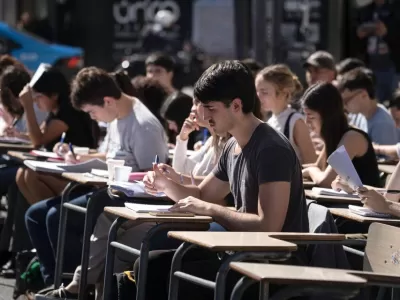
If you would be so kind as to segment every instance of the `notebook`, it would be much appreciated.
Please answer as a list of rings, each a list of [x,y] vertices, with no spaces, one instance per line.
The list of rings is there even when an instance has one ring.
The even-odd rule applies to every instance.
[[[24,161],[24,164],[31,169],[38,172],[43,172],[60,174],[65,172],[76,173],[89,173],[92,169],[96,169],[107,170],[107,164],[103,161],[99,159],[93,159],[88,161],[74,165],[70,165],[63,163],[45,162],[28,160]]]
[[[390,218],[392,217],[390,214],[380,213],[372,210],[366,207],[357,206],[351,205],[348,206],[351,213],[352,213],[366,217],[386,218]]]
[[[125,207],[126,207],[138,213],[142,213],[159,212],[169,212],[169,209],[174,205],[157,205],[141,204],[125,202]]]
[[[139,197],[144,198],[161,197],[165,197],[167,196],[163,193],[159,193],[158,195],[153,195],[149,194],[145,191],[145,187],[143,182],[141,181],[137,181],[133,182],[113,182],[109,183],[109,187],[114,190],[122,192],[128,197]]]
[[[332,189],[322,188],[314,187],[313,189],[312,187],[312,192],[316,195],[326,196],[343,197],[350,198],[359,199],[358,195],[354,194],[349,194],[344,191],[342,191],[338,192]]]
[[[31,141],[15,137],[0,137],[0,143],[17,144],[21,144],[30,145],[31,143]]]

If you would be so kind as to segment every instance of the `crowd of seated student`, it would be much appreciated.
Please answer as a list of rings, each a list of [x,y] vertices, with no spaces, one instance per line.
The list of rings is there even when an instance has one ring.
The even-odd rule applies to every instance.
[[[42,146],[51,150],[56,142],[60,140],[61,134],[66,133],[65,141],[84,146],[92,147],[98,142],[93,130],[98,126],[87,115],[72,108],[69,99],[69,87],[68,83],[62,74],[54,69],[48,69],[32,87],[27,85],[29,76],[21,71],[21,69],[15,68],[13,72],[3,74],[3,79],[11,86],[13,76],[15,84],[19,81],[19,88],[23,82],[25,85],[20,93],[16,96],[10,91],[7,95],[3,95],[6,102],[13,103],[15,107],[21,104],[23,113],[23,117],[26,123],[26,132],[22,133],[16,129],[12,129],[12,134],[19,137],[24,136],[35,146]],[[27,181],[34,180],[39,177],[31,171],[27,177],[23,168],[13,167],[13,175],[8,168],[8,174],[11,178],[4,180],[1,184],[7,184],[8,192],[7,199],[9,206],[9,213],[6,220],[7,225],[2,229],[1,250],[6,251],[9,247],[11,236],[17,237],[24,236],[25,228],[23,220],[27,205],[43,199],[27,193],[24,184]],[[48,114],[47,118],[43,124],[38,123],[37,117],[34,106],[36,103],[38,108]],[[23,243],[17,245],[17,241],[25,240],[21,238],[17,239],[13,238],[13,252],[24,250]],[[36,180],[37,186],[39,190],[47,184]],[[10,77],[6,76],[10,73]]]
[[[159,156],[161,162],[165,162],[168,156],[164,131],[160,123],[140,101],[139,99],[129,96],[122,91],[112,76],[97,68],[88,68],[80,72],[72,84],[72,101],[74,106],[89,113],[92,118],[98,121],[108,122],[107,134],[97,154],[93,154],[77,156],[78,163],[95,157],[104,159],[109,158],[125,160],[125,164],[132,167],[134,172],[150,169],[155,155]],[[33,205],[26,214],[26,224],[33,244],[37,250],[38,256],[42,263],[42,271],[46,284],[51,285],[54,279],[55,255],[58,233],[60,197],[56,197]],[[65,265],[67,271],[72,272],[80,263],[82,230],[85,220],[84,215],[72,212],[67,217],[73,221],[68,222],[67,233],[69,241],[73,241],[65,254]],[[90,193],[76,198],[72,196],[71,203],[81,206],[86,207]],[[164,93],[160,92],[148,94],[164,97]],[[98,208],[99,214],[106,204]],[[139,94],[147,95],[147,92],[138,91]],[[111,200],[106,205],[116,205]],[[66,159],[71,160],[71,152]],[[154,87],[162,89],[159,84]]]
[[[111,74],[94,67],[84,68],[72,82],[71,105],[66,92],[67,85],[52,82],[60,78],[52,68],[48,74],[54,74],[45,84],[23,89],[18,92],[10,89],[14,98],[1,95],[2,101],[16,100],[25,115],[28,136],[35,145],[47,145],[48,150],[66,146],[56,144],[63,131],[67,133],[68,141],[79,147],[91,142],[90,148],[97,148],[97,140],[89,141],[86,137],[95,136],[70,123],[71,115],[87,113],[94,121],[108,122],[107,135],[97,153],[75,157],[70,152],[65,155],[67,163],[79,163],[95,157],[105,160],[109,158],[122,159],[136,171],[149,171],[144,181],[149,194],[163,192],[176,203],[172,210],[212,216],[215,221],[209,230],[226,231],[285,231],[308,232],[308,222],[302,180],[307,177],[321,187],[350,190],[327,163],[328,155],[344,144],[363,183],[368,186],[380,187],[380,181],[375,153],[371,140],[380,144],[375,147],[377,154],[382,144],[381,135],[385,135],[388,145],[398,143],[397,132],[395,142],[387,138],[396,126],[386,109],[374,100],[374,80],[368,70],[362,68],[359,61],[351,60],[343,62],[337,70],[333,58],[329,53],[319,51],[309,57],[304,65],[309,86],[300,100],[305,118],[290,105],[302,88],[297,78],[286,65],[275,65],[264,68],[252,61],[228,61],[215,64],[202,75],[195,85],[193,100],[175,89],[173,85],[174,62],[171,58],[161,53],[150,55],[146,62],[146,77],[130,79],[121,72]],[[18,224],[30,204],[36,203],[29,208],[25,216],[26,226],[33,246],[37,251],[46,285],[53,284],[60,208],[60,193],[68,182],[21,168],[15,178],[21,193],[10,197],[18,205],[23,203],[24,207],[13,220],[14,225]],[[105,206],[123,206],[123,202],[113,201],[106,191],[93,192],[87,189],[75,192],[70,202],[85,208],[90,196],[96,204],[94,215],[97,220],[91,240],[88,283],[97,284],[97,298],[102,299],[102,281],[108,232],[114,218],[102,213]],[[74,297],[78,291],[84,215],[71,212],[66,232],[70,247],[65,248],[64,272],[76,272],[70,285],[52,291],[48,294],[57,298]],[[149,299],[166,299],[168,274],[173,251],[164,251],[151,254],[148,275],[152,284],[147,291]],[[371,207],[377,206],[382,211],[396,210],[398,206],[387,201],[392,195],[380,196],[369,187],[358,191],[364,202]],[[133,247],[138,247],[143,236],[154,224],[150,223],[132,228],[127,227],[120,233],[119,240]],[[50,134],[40,130],[34,114],[33,102],[50,113],[46,128],[53,124]],[[206,128],[212,135],[197,152],[187,158],[187,149],[192,149],[195,141],[194,134],[201,128]],[[221,262],[214,256],[204,256],[200,253],[200,262],[210,267],[202,277],[212,277]],[[117,255],[115,271],[122,272],[132,265],[132,257]],[[162,235],[153,245],[154,249],[174,249],[177,245]],[[172,167],[166,164],[168,154],[166,132],[176,147]],[[311,141],[312,134],[322,141],[318,158]],[[227,208],[226,198],[231,192],[237,212]],[[273,114],[267,124],[259,109]],[[78,128],[80,132],[73,141],[71,131]],[[156,155],[160,158],[160,165],[152,164]],[[196,264],[198,252],[189,258]],[[21,111],[10,110],[10,114],[21,115]],[[350,125],[366,125],[361,130]],[[191,286],[182,285],[184,289],[193,291]],[[195,186],[191,180],[191,172],[194,176]],[[302,172],[301,163],[306,164]],[[198,298],[205,296],[201,291]],[[246,64],[255,68],[246,68]]]

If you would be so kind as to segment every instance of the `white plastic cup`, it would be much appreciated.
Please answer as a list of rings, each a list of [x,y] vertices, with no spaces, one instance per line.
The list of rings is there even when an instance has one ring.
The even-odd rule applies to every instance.
[[[125,162],[126,161],[122,160],[109,159],[106,161],[108,170],[109,177],[109,181],[114,181],[115,175],[115,166],[124,166]]]
[[[132,172],[132,167],[124,166],[114,166],[114,180],[117,182],[128,182],[129,180],[130,173]]]
[[[74,148],[74,153],[77,155],[85,155],[89,154],[89,150],[91,150],[87,147],[74,147],[73,150]]]

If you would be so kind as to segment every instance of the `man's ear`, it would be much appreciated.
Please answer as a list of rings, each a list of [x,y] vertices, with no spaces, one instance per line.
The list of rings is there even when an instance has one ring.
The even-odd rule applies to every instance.
[[[242,103],[241,99],[237,98],[236,98],[231,102],[231,106],[234,112],[242,112]]]
[[[115,103],[115,99],[111,97],[110,97],[107,96],[103,98],[105,108],[106,107],[113,106]]]

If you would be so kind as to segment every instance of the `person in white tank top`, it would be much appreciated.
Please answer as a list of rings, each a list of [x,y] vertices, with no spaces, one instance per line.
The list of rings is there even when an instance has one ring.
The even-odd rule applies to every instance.
[[[301,163],[306,164],[315,163],[317,159],[314,147],[311,140],[309,129],[304,121],[304,116],[291,107],[290,102],[296,95],[302,91],[302,86],[298,79],[286,65],[280,65],[267,66],[257,74],[255,81],[257,93],[261,103],[261,108],[264,113],[272,112],[272,115],[267,122],[271,127],[285,135],[292,145]]]

